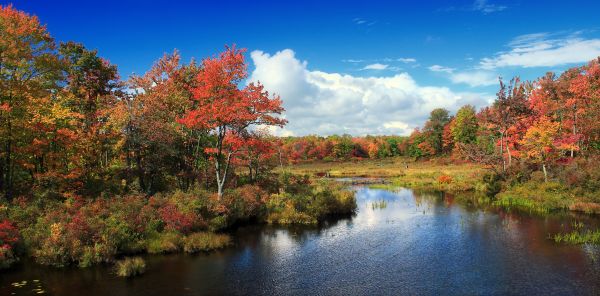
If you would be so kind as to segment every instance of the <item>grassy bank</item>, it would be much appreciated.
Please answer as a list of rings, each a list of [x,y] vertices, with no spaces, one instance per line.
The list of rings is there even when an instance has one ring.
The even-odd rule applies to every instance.
[[[0,205],[0,268],[9,266],[23,256],[33,257],[37,263],[59,267],[71,265],[86,267],[97,264],[113,264],[118,257],[144,253],[157,254],[180,252],[194,253],[211,251],[229,246],[233,242],[227,233],[232,226],[242,222],[252,221],[259,223],[286,224],[316,224],[327,216],[353,213],[356,208],[355,194],[335,182],[326,180],[314,181],[309,178],[285,173],[271,180],[268,188],[255,185],[245,185],[228,190],[221,199],[214,193],[199,189],[183,192],[179,191],[157,194],[149,197],[142,194],[91,199],[75,196],[64,200],[50,199],[39,196],[22,197]],[[126,276],[137,273],[141,262],[122,261],[117,269]]]

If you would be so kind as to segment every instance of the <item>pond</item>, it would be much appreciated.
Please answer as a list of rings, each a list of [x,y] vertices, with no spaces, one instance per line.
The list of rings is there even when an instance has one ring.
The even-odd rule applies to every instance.
[[[573,222],[597,223],[590,218],[568,216],[540,217],[497,210],[481,210],[455,201],[455,197],[441,193],[416,193],[409,189],[383,190],[356,186],[359,211],[355,216],[322,223],[319,227],[276,227],[261,225],[239,227],[234,234],[235,246],[217,253],[193,255],[146,256],[148,271],[143,276],[128,280],[116,277],[109,267],[54,269],[25,261],[10,271],[0,274],[0,295],[37,295],[41,291],[51,295],[278,295],[463,295],[467,294],[488,295],[566,295],[600,295],[600,247],[591,245],[575,246],[559,245],[548,239],[548,234],[568,229]]]

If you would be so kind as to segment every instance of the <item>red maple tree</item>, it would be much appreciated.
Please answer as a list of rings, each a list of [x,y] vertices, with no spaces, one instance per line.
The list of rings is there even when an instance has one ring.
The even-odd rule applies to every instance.
[[[247,65],[244,59],[245,49],[238,49],[233,45],[215,57],[202,60],[202,68],[197,77],[197,84],[192,90],[193,107],[189,109],[179,121],[188,128],[208,130],[215,138],[212,147],[206,148],[207,152],[214,153],[214,159],[218,193],[221,198],[232,156],[240,146],[236,144],[242,141],[239,135],[251,125],[270,126],[284,126],[287,121],[276,116],[284,112],[281,99],[277,96],[270,96],[261,83],[251,83],[240,89],[240,85],[248,76]]]

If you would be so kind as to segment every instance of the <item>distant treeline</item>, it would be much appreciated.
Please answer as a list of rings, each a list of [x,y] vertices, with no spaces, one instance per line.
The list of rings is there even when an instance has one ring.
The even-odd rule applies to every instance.
[[[596,157],[600,151],[600,58],[582,66],[569,69],[559,76],[549,73],[534,81],[521,82],[518,78],[512,79],[508,85],[500,81],[496,100],[489,106],[478,110],[470,105],[462,106],[454,115],[445,109],[434,109],[422,128],[416,128],[409,137],[381,136],[352,137],[348,135],[327,137],[309,136],[282,139],[281,152],[291,163],[306,160],[331,160],[355,158],[382,158],[392,156],[407,156],[417,158],[440,156],[449,156],[456,159],[460,158],[483,164],[500,172],[505,172],[516,163],[540,169],[547,180],[549,169],[567,164],[578,158],[589,160]]]

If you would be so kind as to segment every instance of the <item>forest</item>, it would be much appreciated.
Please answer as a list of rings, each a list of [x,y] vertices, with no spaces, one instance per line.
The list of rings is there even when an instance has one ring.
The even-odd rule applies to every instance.
[[[55,266],[77,265],[82,267],[112,262],[125,255],[145,253],[198,252],[221,248],[231,243],[225,230],[242,223],[315,224],[332,215],[350,215],[357,209],[354,193],[339,184],[326,179],[288,173],[287,167],[309,162],[338,162],[400,158],[408,162],[428,162],[443,161],[449,164],[466,164],[483,168],[487,173],[477,178],[487,196],[510,196],[509,202],[525,205],[532,199],[550,209],[568,209],[600,214],[600,59],[570,69],[559,75],[549,73],[534,81],[525,81],[515,78],[506,83],[500,80],[495,101],[481,110],[466,104],[454,114],[445,109],[433,109],[427,121],[409,136],[333,136],[275,137],[270,130],[285,126],[283,98],[271,93],[260,83],[246,83],[248,72],[245,50],[232,45],[213,56],[184,63],[177,51],[162,55],[146,73],[125,78],[119,77],[117,66],[80,43],[55,41],[37,17],[9,6],[0,6],[0,259],[0,267],[7,267],[22,257],[33,257],[37,263]],[[450,177],[439,182],[453,182]]]

